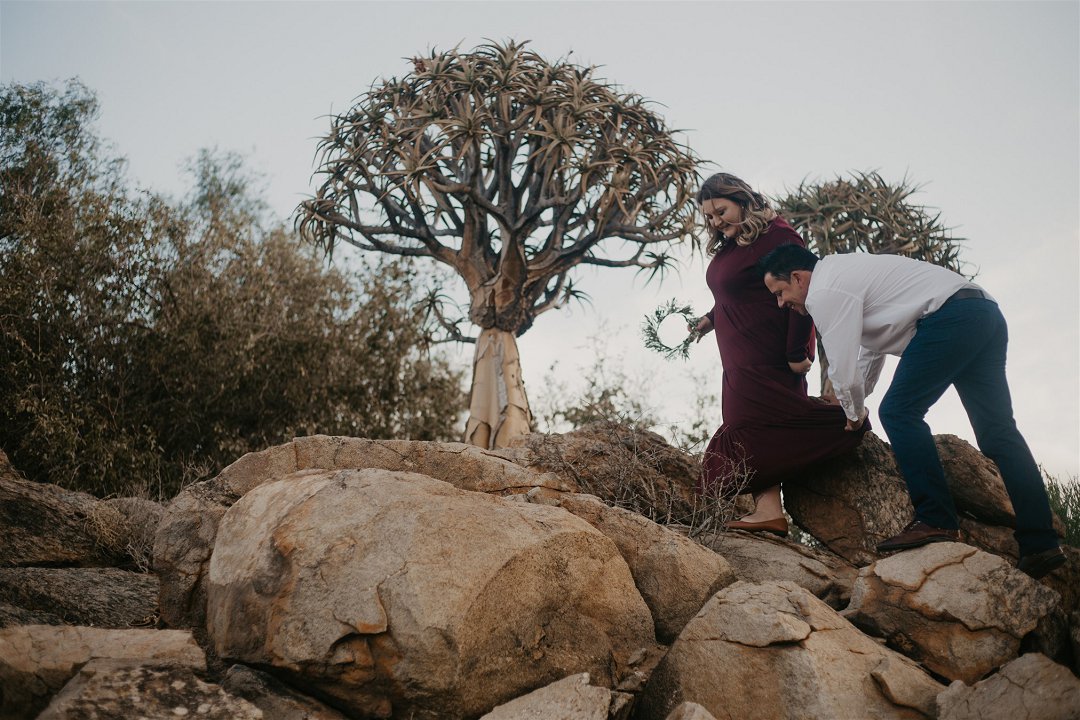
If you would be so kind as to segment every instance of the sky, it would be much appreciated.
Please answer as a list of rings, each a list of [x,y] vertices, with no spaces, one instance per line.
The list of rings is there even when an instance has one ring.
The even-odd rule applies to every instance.
[[[854,171],[876,170],[893,182],[906,177],[923,187],[916,200],[937,210],[963,243],[962,259],[1001,306],[1011,328],[1008,373],[1018,425],[1047,472],[1065,478],[1080,470],[1080,2],[471,2],[2,2],[0,6],[0,82],[60,81],[76,76],[97,93],[101,108],[98,130],[128,162],[129,178],[141,187],[179,196],[187,186],[180,167],[200,149],[213,147],[244,154],[264,179],[272,211],[283,220],[317,187],[312,177],[317,139],[329,129],[328,114],[345,111],[375,81],[409,72],[411,56],[454,47],[471,48],[490,40],[528,40],[544,57],[600,66],[597,75],[653,100],[671,128],[715,170],[735,173],[765,193],[780,194],[804,180],[827,179]],[[589,269],[578,274],[578,285],[591,295],[591,305],[545,313],[518,342],[529,395],[540,398],[551,378],[573,387],[598,356],[645,391],[656,415],[669,425],[689,422],[696,393],[719,391],[722,368],[713,342],[696,345],[688,361],[668,361],[644,348],[639,329],[643,316],[673,297],[703,313],[712,305],[701,257],[685,256],[679,276],[649,284],[629,270]],[[950,390],[927,417],[934,432],[974,437],[955,392]],[[872,421],[895,364],[892,360],[869,401]],[[468,364],[470,347],[455,352]]]

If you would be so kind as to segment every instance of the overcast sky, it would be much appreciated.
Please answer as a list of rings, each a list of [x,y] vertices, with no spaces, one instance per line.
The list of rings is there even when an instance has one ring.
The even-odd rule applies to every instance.
[[[28,82],[79,77],[99,96],[100,131],[129,162],[129,175],[137,185],[176,195],[185,189],[179,166],[203,146],[242,152],[267,180],[269,201],[282,219],[314,188],[311,172],[317,138],[329,128],[327,113],[341,112],[376,80],[409,72],[411,56],[458,45],[467,50],[490,39],[527,39],[544,56],[603,66],[599,75],[656,101],[670,126],[686,130],[683,138],[700,156],[772,194],[803,180],[874,168],[894,182],[906,176],[925,187],[917,199],[940,210],[957,236],[967,238],[962,256],[1001,305],[1010,325],[1009,375],[1018,423],[1041,463],[1058,476],[1078,474],[1080,424],[1080,236],[1080,2],[876,2],[326,3],[304,2],[181,3],[13,2],[0,1],[0,81]],[[679,279],[647,286],[630,271],[581,272],[579,283],[593,297],[593,306],[544,314],[519,342],[527,388],[536,397],[553,361],[567,382],[595,356],[593,338],[603,329],[604,351],[630,375],[647,380],[658,415],[672,423],[688,418],[694,389],[685,371],[692,370],[718,391],[721,368],[714,343],[701,342],[688,363],[669,362],[644,349],[638,329],[643,315],[673,296],[703,312],[711,305],[700,260],[686,262]],[[953,391],[928,416],[934,432],[974,437]],[[875,410],[894,363],[868,403]]]

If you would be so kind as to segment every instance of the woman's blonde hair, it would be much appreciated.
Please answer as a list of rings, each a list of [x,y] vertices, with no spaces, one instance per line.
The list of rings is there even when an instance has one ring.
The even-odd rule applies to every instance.
[[[716,229],[706,225],[710,236],[705,250],[710,255],[715,254],[720,248],[737,239],[743,244],[753,243],[764,231],[777,214],[769,205],[765,197],[751,188],[746,182],[735,176],[727,173],[717,173],[708,178],[697,193],[696,200],[699,207],[707,200],[725,198],[735,203],[741,208],[743,217],[740,223],[740,234],[735,238],[729,239]]]

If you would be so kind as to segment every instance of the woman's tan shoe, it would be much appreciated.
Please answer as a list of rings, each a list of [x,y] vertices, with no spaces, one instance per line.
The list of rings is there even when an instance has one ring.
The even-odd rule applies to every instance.
[[[788,523],[785,517],[758,522],[752,522],[741,520],[730,521],[726,525],[727,530],[741,530],[751,532],[764,532],[773,534],[785,538],[788,534]]]

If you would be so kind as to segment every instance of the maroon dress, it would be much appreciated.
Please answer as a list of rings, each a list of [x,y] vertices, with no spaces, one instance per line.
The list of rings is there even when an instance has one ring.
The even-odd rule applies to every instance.
[[[868,424],[859,432],[845,431],[846,418],[842,408],[808,396],[805,375],[793,373],[788,364],[813,357],[814,335],[811,318],[778,307],[776,299],[765,286],[755,263],[779,245],[804,242],[788,223],[778,216],[754,243],[743,247],[732,241],[716,253],[706,271],[706,281],[714,296],[714,307],[710,314],[723,365],[722,400],[723,424],[710,440],[703,462],[702,488],[730,495],[740,492],[757,492],[797,477],[802,468],[853,449],[859,444]],[[751,472],[747,485],[739,488],[742,467]]]

